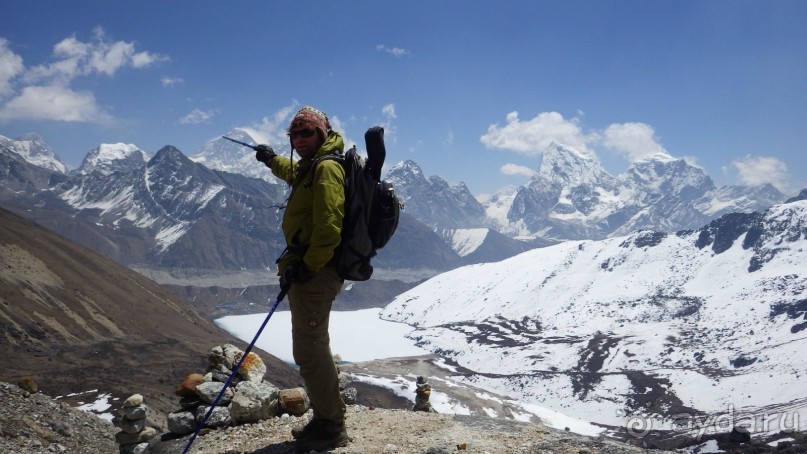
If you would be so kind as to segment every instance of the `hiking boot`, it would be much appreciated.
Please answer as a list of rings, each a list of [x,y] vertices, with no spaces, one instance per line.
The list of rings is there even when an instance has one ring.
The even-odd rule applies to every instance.
[[[291,432],[294,439],[309,438],[311,434],[316,433],[322,431],[324,426],[328,421],[324,419],[313,417],[308,423],[303,426],[293,428]]]
[[[298,452],[320,451],[339,447],[343,447],[347,445],[349,441],[344,422],[338,423],[323,419],[314,418],[302,428],[292,429],[292,435],[296,440],[295,447]]]

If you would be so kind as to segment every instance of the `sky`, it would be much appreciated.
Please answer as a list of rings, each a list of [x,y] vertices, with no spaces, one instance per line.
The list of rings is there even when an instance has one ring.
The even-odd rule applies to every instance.
[[[88,151],[103,143],[132,143],[151,154],[169,144],[192,156],[208,141],[239,127],[248,130],[257,140],[275,146],[288,143],[283,133],[293,112],[304,105],[313,105],[328,113],[333,127],[361,149],[365,129],[380,124],[386,129],[388,165],[411,158],[429,175],[439,175],[452,184],[464,182],[475,196],[526,183],[539,166],[541,153],[553,140],[596,156],[613,175],[622,173],[635,161],[660,151],[702,167],[717,185],[771,183],[790,195],[807,186],[807,5],[799,0],[649,2],[645,1],[360,1],[258,2],[182,1],[158,2],[54,1],[0,1],[0,16],[6,19],[0,32],[0,134],[12,138],[31,132],[39,133],[70,168],[77,168]]]

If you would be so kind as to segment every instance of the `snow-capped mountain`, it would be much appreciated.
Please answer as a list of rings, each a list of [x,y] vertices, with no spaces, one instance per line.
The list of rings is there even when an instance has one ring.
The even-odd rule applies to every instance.
[[[244,146],[220,137],[206,143],[204,147],[189,158],[211,169],[235,173],[255,178],[261,178],[274,185],[279,182],[263,164],[255,160],[255,152]],[[252,145],[257,145],[253,138],[245,131],[238,129],[233,129],[224,136]]]
[[[48,144],[38,134],[30,133],[12,140],[0,134],[0,147],[5,148],[19,155],[26,161],[36,166],[55,172],[63,174],[67,172],[67,168]]]
[[[625,174],[615,178],[603,170],[597,159],[558,144],[545,151],[540,169],[527,187],[504,188],[481,204],[463,183],[451,186],[439,176],[426,177],[414,161],[398,162],[385,176],[405,203],[405,214],[412,217],[377,258],[379,266],[443,270],[462,264],[501,260],[530,247],[538,247],[568,239],[599,239],[647,228],[663,231],[695,228],[731,210],[764,209],[782,196],[774,188],[716,188],[701,170],[664,154],[636,164]],[[80,241],[126,262],[140,260],[153,265],[197,262],[214,268],[224,261],[233,267],[253,267],[265,262],[256,249],[233,254],[252,258],[239,263],[226,249],[240,250],[255,246],[244,225],[239,226],[246,242],[210,242],[204,249],[190,244],[195,235],[212,235],[200,228],[219,230],[223,225],[209,213],[217,202],[239,207],[238,202],[221,202],[219,193],[231,195],[247,190],[250,203],[271,206],[280,205],[286,194],[286,185],[272,184],[269,170],[255,161],[252,150],[224,139],[213,140],[191,161],[177,150],[146,162],[147,155],[132,144],[103,144],[88,154],[81,169],[68,175],[31,164],[13,149],[50,149],[42,140],[32,138],[26,146],[8,138],[0,142],[0,159],[4,160],[2,199],[16,199],[27,206],[47,207],[49,211],[29,214]],[[246,143],[255,143],[245,131],[233,130],[226,135]],[[266,181],[269,187],[252,187],[243,174],[251,174]],[[276,208],[262,217],[245,211],[238,215],[250,219],[276,219]],[[262,241],[277,242],[275,227]],[[457,238],[484,239],[481,243],[469,242],[462,246]],[[478,234],[467,233],[480,228],[491,229]],[[65,227],[72,219],[83,224]],[[430,227],[431,233],[419,227],[421,223]],[[103,230],[89,235],[88,228]],[[32,196],[45,188],[50,191]]]
[[[461,182],[451,187],[445,180],[438,176],[425,177],[420,167],[414,161],[408,160],[395,164],[386,174],[384,178],[392,184],[398,196],[405,204],[405,211],[420,221],[436,229],[447,229],[481,227],[484,221],[485,209],[472,195],[465,184]]]
[[[26,160],[9,145],[12,141],[0,135],[0,200],[13,200],[48,188],[57,182],[67,177],[62,173],[35,165]]]
[[[449,229],[442,232],[443,238],[461,258],[460,263],[465,264],[496,262],[513,256],[525,251],[546,244],[529,243],[513,239],[489,228],[482,228],[468,229]]]
[[[280,229],[283,205],[287,195],[287,186],[228,172],[212,170],[200,163],[193,162],[176,148],[167,145],[145,163],[142,151],[131,145],[104,144],[89,153],[80,171],[65,175],[33,165],[6,147],[0,147],[0,188],[0,199],[24,215],[124,264],[152,268],[231,270],[272,268],[285,244]],[[416,270],[415,275],[432,275],[460,264],[460,258],[438,234],[410,216],[404,215],[395,236],[373,262],[380,268]],[[421,252],[412,255],[413,248]]]
[[[139,168],[145,166],[149,158],[148,154],[133,144],[115,143],[117,144],[101,144],[86,155],[81,165],[76,171],[77,174],[84,175],[94,172],[99,172],[105,175],[109,175],[115,172],[128,172]]]
[[[624,174],[614,177],[604,170],[597,159],[560,144],[553,144],[543,153],[540,169],[527,186],[519,187],[512,199],[507,216],[508,224],[501,229],[508,234],[561,240],[576,239],[598,239],[628,234],[643,229],[670,232],[698,227],[721,215],[736,211],[747,212],[764,209],[786,198],[770,185],[759,188],[737,187],[716,188],[711,179],[699,168],[664,153],[660,153],[633,164]],[[500,198],[498,208],[488,208],[489,213],[502,212]]]
[[[383,318],[407,323],[417,328],[411,336],[422,347],[448,358],[456,367],[458,379],[587,421],[622,427],[638,418],[646,430],[669,429],[687,417],[690,423],[703,414],[728,416],[737,422],[751,421],[751,432],[778,431],[807,416],[807,385],[804,376],[807,361],[802,353],[807,344],[807,200],[795,200],[759,213],[726,215],[698,229],[670,234],[648,231],[597,241],[572,241],[526,252],[501,262],[467,266],[442,274],[399,296],[381,312]],[[776,414],[781,418],[762,428],[760,417]]]
[[[282,202],[283,188],[262,181],[209,169],[193,162],[174,147],[166,146],[155,154],[146,165],[112,175],[98,171],[79,175],[53,188],[51,192],[55,193],[73,209],[96,224],[117,231],[138,231],[148,240],[145,257],[129,257],[130,263],[148,259],[149,263],[160,266],[186,266],[190,263],[202,268],[264,268],[273,262],[266,254],[279,253],[280,233],[280,216],[276,207]]]

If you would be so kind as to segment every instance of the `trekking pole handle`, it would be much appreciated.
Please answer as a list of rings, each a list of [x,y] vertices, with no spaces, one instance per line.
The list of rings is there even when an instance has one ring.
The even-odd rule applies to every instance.
[[[224,136],[221,137],[232,142],[239,144],[257,151],[257,146],[254,146],[244,142],[240,141]]]

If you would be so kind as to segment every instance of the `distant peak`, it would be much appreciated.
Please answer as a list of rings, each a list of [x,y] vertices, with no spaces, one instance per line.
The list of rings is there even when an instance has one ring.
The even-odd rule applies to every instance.
[[[660,162],[667,163],[681,160],[683,159],[676,158],[664,151],[657,151],[656,153],[649,155],[643,157],[634,161],[634,163],[649,162]]]
[[[580,159],[591,160],[597,161],[597,157],[588,152],[582,151],[570,146],[562,144],[556,142],[552,142],[546,149],[543,154],[544,156],[549,155],[570,155]]]
[[[234,138],[243,141],[254,141],[253,137],[247,132],[242,129],[234,128],[225,134],[226,137]],[[221,137],[217,139],[222,139]]]
[[[150,162],[166,160],[167,159],[176,159],[189,160],[180,150],[175,147],[170,145],[166,145],[157,152]]]
[[[401,161],[394,165],[390,171],[405,170],[414,171],[418,173],[422,173],[421,168],[414,161],[410,160],[404,160],[406,161]]]

